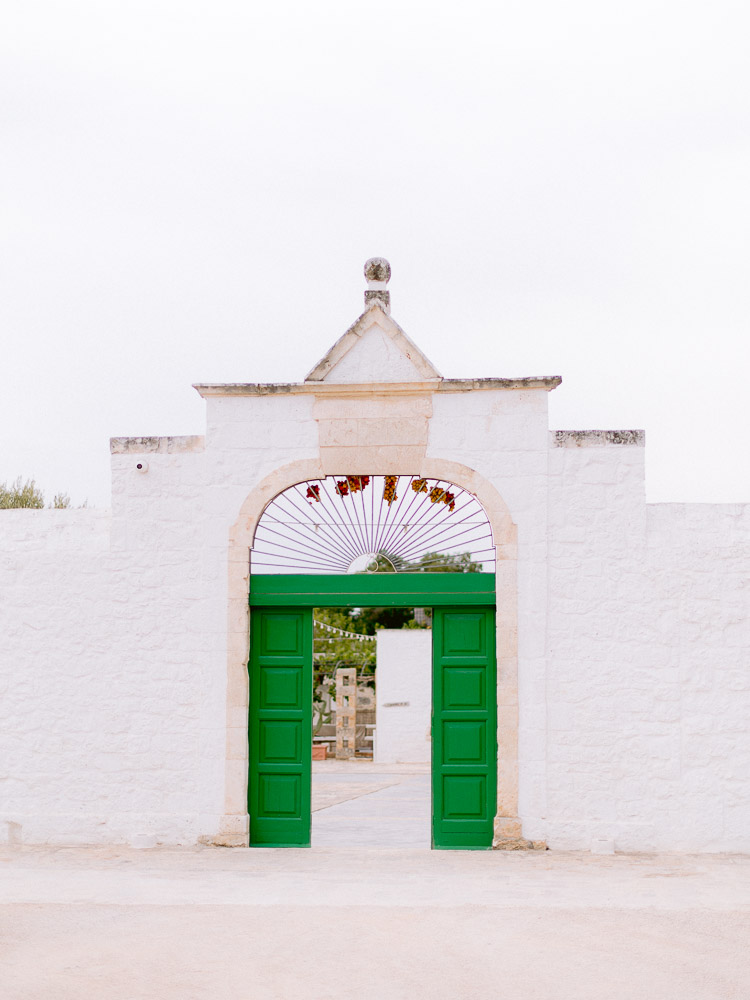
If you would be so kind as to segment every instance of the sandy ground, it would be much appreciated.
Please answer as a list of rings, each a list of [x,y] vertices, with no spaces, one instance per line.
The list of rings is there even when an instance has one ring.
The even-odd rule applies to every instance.
[[[354,775],[351,799],[342,799],[341,783],[330,770],[320,782],[317,815],[343,810],[342,843],[299,850],[72,848],[21,848],[0,850],[0,1000],[225,1000],[377,998],[545,1000],[750,1000],[750,857],[665,855],[593,856],[583,853],[432,852],[422,847],[350,844],[363,809],[383,837],[415,839],[413,811],[422,827],[422,776]],[[320,838],[330,838],[334,823],[321,827]]]

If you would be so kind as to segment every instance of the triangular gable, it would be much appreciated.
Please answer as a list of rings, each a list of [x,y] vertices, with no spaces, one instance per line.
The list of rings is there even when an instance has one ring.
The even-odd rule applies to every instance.
[[[380,382],[398,382],[440,380],[442,376],[422,352],[386,312],[379,300],[372,300],[363,313],[307,375],[305,381],[345,383]]]

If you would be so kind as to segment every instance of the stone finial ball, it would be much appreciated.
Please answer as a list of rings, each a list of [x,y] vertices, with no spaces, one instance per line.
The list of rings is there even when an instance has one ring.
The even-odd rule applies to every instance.
[[[389,263],[385,258],[379,257],[375,257],[367,260],[364,266],[364,274],[368,282],[389,282],[391,275],[391,268]]]

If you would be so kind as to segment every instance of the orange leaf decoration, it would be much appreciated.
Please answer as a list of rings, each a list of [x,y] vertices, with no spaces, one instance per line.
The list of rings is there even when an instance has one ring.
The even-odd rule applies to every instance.
[[[385,476],[384,478],[385,482],[383,495],[383,499],[387,502],[389,506],[394,502],[398,500],[398,496],[395,492],[398,478],[397,476]]]

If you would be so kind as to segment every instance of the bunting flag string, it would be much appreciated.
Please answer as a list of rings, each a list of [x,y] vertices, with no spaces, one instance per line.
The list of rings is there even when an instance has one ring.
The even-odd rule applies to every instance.
[[[314,620],[312,624],[330,632],[336,633],[347,638],[351,638],[360,641],[376,641],[376,636],[349,632],[340,628],[321,622]]]

